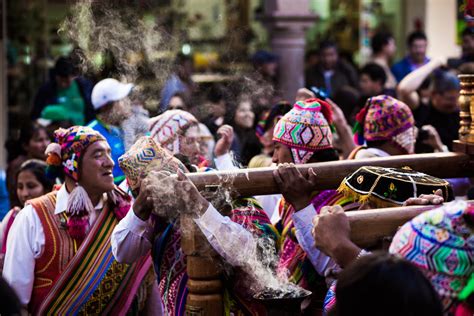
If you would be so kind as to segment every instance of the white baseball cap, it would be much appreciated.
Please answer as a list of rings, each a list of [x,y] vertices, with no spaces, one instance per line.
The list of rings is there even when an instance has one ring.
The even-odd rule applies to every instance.
[[[94,108],[96,110],[100,108],[106,104],[113,101],[117,101],[122,99],[129,95],[134,85],[130,83],[122,83],[116,80],[111,78],[107,78],[102,80],[95,85],[92,91],[92,95],[91,97]]]

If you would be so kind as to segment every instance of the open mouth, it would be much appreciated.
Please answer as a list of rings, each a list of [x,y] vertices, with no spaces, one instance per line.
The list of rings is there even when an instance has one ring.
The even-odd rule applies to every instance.
[[[103,176],[112,176],[112,172],[110,171],[106,171],[108,172],[105,172],[104,171]]]

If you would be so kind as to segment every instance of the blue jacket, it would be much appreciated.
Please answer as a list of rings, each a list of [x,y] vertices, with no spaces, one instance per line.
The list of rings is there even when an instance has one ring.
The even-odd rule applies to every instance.
[[[416,69],[414,65],[410,62],[408,55],[401,60],[393,65],[391,69],[391,70],[397,81],[398,82],[399,82],[407,75],[411,72]],[[430,61],[426,57],[425,60],[424,64],[425,64]]]
[[[8,212],[10,210],[9,195],[7,190],[6,181],[6,175],[4,170],[0,170],[0,222]]]
[[[123,172],[120,168],[118,162],[118,158],[125,153],[125,148],[123,140],[123,132],[120,128],[113,126],[108,125],[96,119],[91,122],[88,126],[102,134],[106,139],[111,149],[112,158],[115,164],[113,171],[114,180],[115,184],[119,184],[126,178]]]

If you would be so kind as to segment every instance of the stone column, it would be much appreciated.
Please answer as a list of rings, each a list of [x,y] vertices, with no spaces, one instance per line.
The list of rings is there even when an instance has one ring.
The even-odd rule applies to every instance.
[[[421,24],[421,28],[425,33],[428,39],[427,57],[458,57],[461,53],[461,49],[456,40],[457,34],[456,26],[457,24],[458,1],[454,0],[445,0],[441,1],[435,0],[419,0],[415,1],[409,0],[404,0],[403,4],[404,12],[404,16],[402,17],[405,21],[404,26],[403,45],[397,48],[399,51],[404,52],[406,51],[405,39],[408,34],[415,31],[417,22]]]
[[[264,14],[258,18],[268,29],[272,52],[279,56],[279,76],[278,80],[280,89],[284,98],[290,102],[294,101],[297,89],[304,86],[304,58],[306,42],[305,37],[305,31],[309,27],[316,21],[316,15],[310,12],[309,7],[309,0],[265,0]]]
[[[461,54],[461,47],[457,43],[457,13],[459,9],[458,1],[454,0],[445,0],[441,1],[433,0],[426,0],[425,15],[426,24],[425,27],[425,32],[428,39],[428,44],[427,55],[430,57],[451,57],[458,58]]]

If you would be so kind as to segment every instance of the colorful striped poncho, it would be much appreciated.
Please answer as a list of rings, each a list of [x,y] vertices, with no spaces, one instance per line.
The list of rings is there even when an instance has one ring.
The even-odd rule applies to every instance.
[[[303,249],[299,245],[295,235],[295,229],[292,216],[295,212],[294,208],[282,198],[279,207],[279,212],[281,220],[276,224],[276,228],[281,234],[279,253],[280,257],[278,267],[279,273],[286,273],[289,280],[303,288],[313,292],[312,299],[312,305],[314,308],[321,309],[323,305],[323,300],[327,290],[326,284],[323,276],[318,275]],[[356,208],[359,204],[353,203],[352,199],[346,197],[334,190],[325,190],[316,194],[312,200],[312,203],[316,211],[315,215],[318,214],[323,206],[329,206],[338,205],[342,206],[344,210],[350,210]]]

